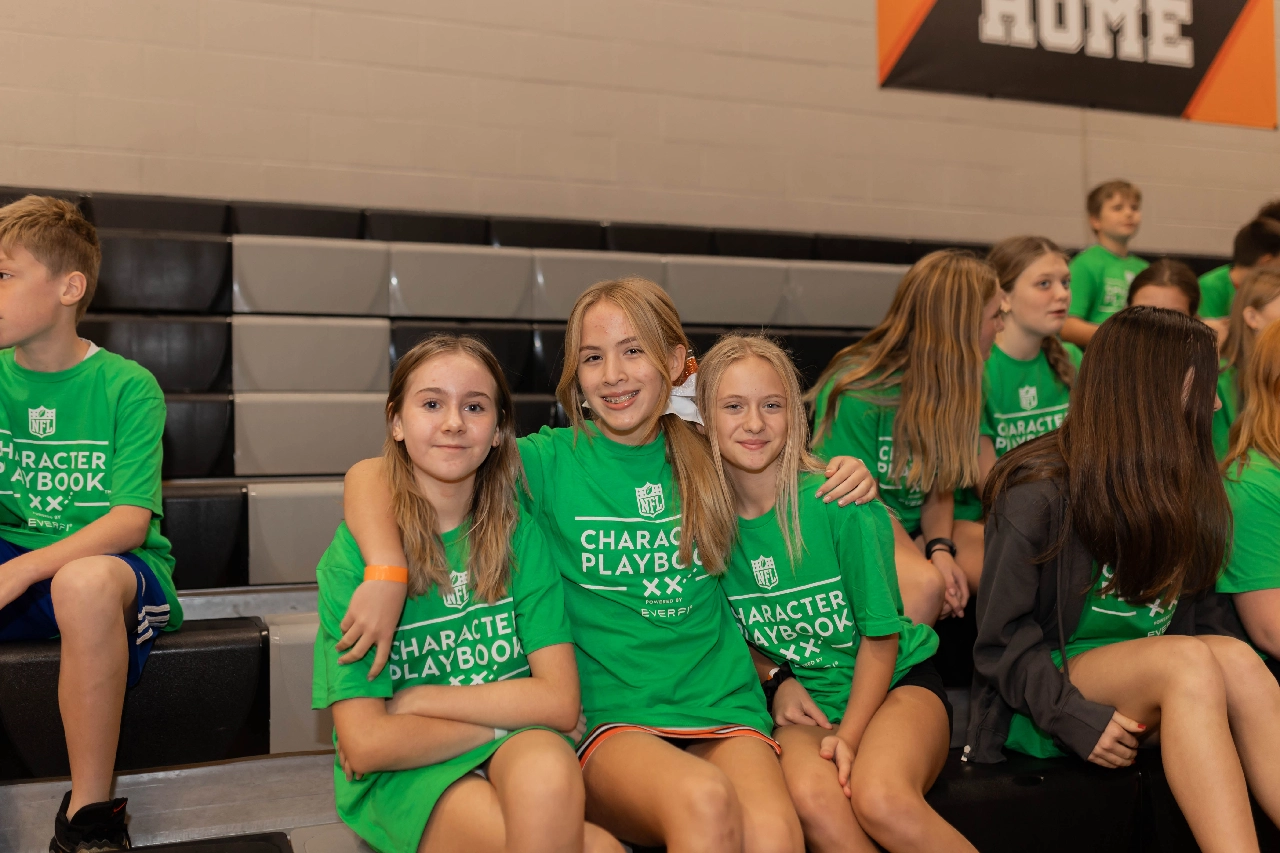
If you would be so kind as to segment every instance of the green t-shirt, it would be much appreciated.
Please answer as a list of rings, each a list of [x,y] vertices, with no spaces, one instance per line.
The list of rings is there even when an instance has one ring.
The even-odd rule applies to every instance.
[[[1137,275],[1149,266],[1148,262],[1131,254],[1122,259],[1100,245],[1095,245],[1076,255],[1070,264],[1071,284],[1071,299],[1069,314],[1098,325],[1125,307],[1130,285]]]
[[[814,446],[814,453],[826,460],[839,455],[849,455],[864,461],[875,474],[882,500],[912,536],[918,531],[925,495],[919,488],[906,486],[906,472],[900,478],[890,478],[889,473],[894,450],[893,425],[901,393],[899,385],[890,388],[865,391],[846,391],[840,395],[829,429]],[[838,378],[833,378],[823,387],[816,400],[814,424],[816,433],[822,426],[831,390]]]
[[[808,473],[801,478],[798,500],[804,555],[798,565],[790,560],[775,511],[753,519],[739,519],[738,535],[723,586],[745,638],[777,664],[789,663],[801,684],[833,723],[841,721],[849,699],[857,652],[862,637],[898,636],[899,643],[893,685],[913,666],[935,654],[939,638],[928,625],[914,624],[905,616],[894,563],[894,538],[887,511],[877,500],[859,507],[840,508],[814,497],[824,478]]]
[[[1217,584],[1217,591],[1223,593],[1240,593],[1280,587],[1280,562],[1276,557],[1276,546],[1280,541],[1280,470],[1272,460],[1254,448],[1249,451],[1247,463],[1241,472],[1233,463],[1223,480],[1234,516],[1234,537],[1230,557]]]
[[[743,724],[766,734],[773,729],[755,669],[720,587],[722,578],[706,573],[694,549],[692,566],[680,564],[681,506],[663,435],[638,448],[613,442],[589,422],[582,432],[547,427],[518,441],[532,497],[532,506],[566,582],[565,597],[577,650],[584,708],[589,731],[604,723],[628,723],[663,728],[704,728]]]
[[[994,345],[985,366],[984,403],[980,432],[992,439],[997,458],[1025,442],[1056,429],[1060,426],[1068,408],[1070,389],[1057,377],[1043,351],[1039,351],[1032,359],[1024,361],[1013,358]],[[1064,345],[1072,361],[1078,369],[1082,356],[1081,349],[1069,343]]]
[[[1158,601],[1139,605],[1129,604],[1114,593],[1102,594],[1102,588],[1114,575],[1109,566],[1103,566],[1099,572],[1095,563],[1098,578],[1086,598],[1079,623],[1066,644],[1067,659],[1093,649],[1120,642],[1166,634],[1178,605],[1167,606]],[[1026,715],[1015,713],[1011,721],[1006,746],[1022,753],[1043,758],[1060,756],[1064,754],[1045,731],[1040,728]],[[1063,656],[1055,647],[1050,653],[1055,666],[1061,669]]]
[[[1223,265],[1199,277],[1201,296],[1199,316],[1206,319],[1229,317],[1236,290],[1235,285],[1231,277],[1231,265]]]
[[[312,708],[320,709],[351,698],[389,698],[400,689],[420,685],[477,685],[529,675],[527,654],[548,646],[572,641],[564,607],[563,586],[537,525],[523,516],[511,541],[514,557],[509,594],[493,603],[474,599],[466,566],[467,544],[465,525],[442,535],[453,587],[445,593],[438,587],[405,602],[388,665],[371,681],[367,678],[374,656],[342,666],[335,646],[344,632],[338,627],[363,576],[364,560],[345,523],[341,523],[317,567],[319,626],[314,651]],[[334,780],[338,814],[368,843],[381,853],[414,853],[435,803],[449,785],[485,762],[507,738],[502,738],[435,765],[407,770],[370,773],[359,780],[348,781],[335,757]]]
[[[151,373],[133,361],[100,349],[75,366],[59,372],[35,372],[16,364],[13,348],[0,350],[0,538],[32,550],[56,543],[107,514],[112,507],[125,505],[145,508],[153,513],[143,545],[132,551],[152,569],[171,608],[165,630],[176,630],[184,619],[172,581],[174,565],[169,542],[160,534],[162,440],[166,411],[163,393]]]
[[[1222,404],[1213,414],[1212,427],[1212,441],[1216,457],[1220,460],[1224,459],[1230,449],[1230,431],[1238,414],[1237,368],[1228,364],[1223,360],[1217,384],[1217,395]]]

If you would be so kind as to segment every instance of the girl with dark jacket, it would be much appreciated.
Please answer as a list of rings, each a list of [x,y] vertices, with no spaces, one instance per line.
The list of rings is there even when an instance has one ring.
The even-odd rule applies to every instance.
[[[1105,768],[1129,766],[1140,746],[1159,743],[1169,784],[1203,851],[1258,851],[1246,782],[1272,821],[1280,820],[1280,687],[1247,643],[1233,607],[1212,590],[1231,538],[1231,513],[1210,442],[1218,367],[1213,331],[1197,321],[1165,309],[1134,307],[1115,315],[1090,341],[1062,428],[1003,455],[986,483],[986,550],[977,614],[979,624],[971,718],[964,759],[981,763],[1000,762],[1004,747],[1044,757],[1068,751]]]

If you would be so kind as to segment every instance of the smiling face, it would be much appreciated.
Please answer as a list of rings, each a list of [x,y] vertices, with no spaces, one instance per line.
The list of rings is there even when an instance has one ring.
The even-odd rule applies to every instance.
[[[1191,315],[1190,301],[1187,295],[1179,288],[1171,285],[1157,285],[1153,284],[1142,287],[1134,293],[1131,302],[1131,306],[1145,306],[1169,309],[1188,316]]]
[[[1118,242],[1125,243],[1135,235],[1141,225],[1142,215],[1140,206],[1129,193],[1115,193],[1105,200],[1098,215],[1090,217],[1090,224],[1093,230],[1100,235],[1104,235]]]
[[[670,383],[675,381],[683,370],[686,353],[684,346],[676,346],[669,355],[647,352],[626,313],[615,303],[607,299],[602,299],[586,310],[583,317],[576,376],[583,398],[594,414],[595,423],[606,437],[624,444],[639,445],[651,441],[655,411],[665,407]],[[665,378],[658,365],[667,361]]]
[[[85,293],[85,278],[79,272],[51,278],[48,268],[22,246],[14,245],[0,252],[0,348],[24,345],[63,322],[75,327],[75,305]]]
[[[464,352],[447,352],[428,359],[415,370],[408,380],[403,405],[392,421],[392,437],[398,441],[403,441],[418,478],[426,477],[441,483],[460,483],[472,478],[491,450],[500,443],[498,394],[497,383],[482,362]]]
[[[1003,292],[1001,310],[1007,315],[1006,320],[1034,335],[1042,337],[1057,335],[1065,323],[1070,302],[1070,272],[1066,260],[1057,252],[1044,254],[1028,265],[1018,277],[1008,293]]]
[[[785,384],[771,364],[762,358],[753,356],[738,360],[725,369],[716,396],[714,424],[719,451],[724,464],[748,473],[759,473],[774,465],[785,448],[789,427]]]

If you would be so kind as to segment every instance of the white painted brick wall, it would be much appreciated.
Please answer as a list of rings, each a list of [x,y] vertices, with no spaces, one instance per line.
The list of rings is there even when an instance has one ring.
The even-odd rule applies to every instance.
[[[0,35],[13,61],[0,86],[0,183],[98,190],[972,240],[1037,230],[1074,246],[1087,240],[1082,207],[1086,187],[1113,176],[1130,177],[1147,191],[1146,224],[1138,249],[1225,253],[1235,229],[1266,199],[1280,195],[1280,140],[1275,133],[1113,113],[877,88],[874,0],[0,0]]]

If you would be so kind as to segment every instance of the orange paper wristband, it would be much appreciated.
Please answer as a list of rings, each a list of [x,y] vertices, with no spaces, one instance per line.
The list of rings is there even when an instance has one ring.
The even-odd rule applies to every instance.
[[[370,565],[365,567],[364,574],[364,580],[378,580],[389,581],[408,584],[408,569],[404,567],[385,565]]]

